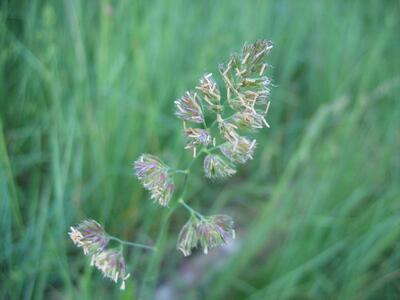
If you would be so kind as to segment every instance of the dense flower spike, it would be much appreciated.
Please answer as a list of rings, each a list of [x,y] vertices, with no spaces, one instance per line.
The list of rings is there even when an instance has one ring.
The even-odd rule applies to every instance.
[[[77,247],[82,247],[85,255],[90,255],[102,251],[107,245],[109,241],[109,237],[108,236],[100,224],[93,220],[85,220],[76,227],[70,227],[69,235],[72,240]]]
[[[186,224],[185,224],[181,230],[178,238],[177,249],[181,251],[185,257],[186,256],[191,255],[192,251],[191,250],[197,246],[198,240],[196,230],[197,219],[193,217],[192,216]]]
[[[230,160],[237,163],[243,164],[247,162],[248,160],[253,158],[253,154],[256,146],[256,140],[249,141],[247,138],[241,137],[234,143],[228,142],[222,145],[220,149],[223,154]]]
[[[100,270],[101,270],[104,276],[109,278],[116,283],[120,280],[122,281],[120,288],[123,290],[125,289],[125,282],[131,274],[127,273],[125,261],[121,249],[108,249],[93,255],[92,258],[91,264]]]
[[[185,131],[185,135],[187,139],[187,143],[185,147],[185,149],[191,149],[193,152],[193,157],[197,156],[196,155],[196,147],[200,145],[207,146],[211,143],[212,139],[212,138],[208,131],[204,129],[196,128],[186,128]]]
[[[252,113],[262,116],[266,114],[269,103],[268,97],[269,97],[271,81],[264,73],[268,66],[263,60],[273,47],[271,42],[262,40],[253,44],[244,46],[241,54],[237,54],[233,55],[227,64],[220,66],[220,71],[227,88],[227,100],[232,109],[239,112],[247,109],[247,114]]]
[[[174,189],[174,184],[172,176],[168,172],[168,168],[161,160],[156,157],[152,155],[147,154],[143,154],[136,160],[134,164],[134,168],[136,175],[146,189],[150,191],[151,199],[158,202],[162,206],[167,206],[172,196]]]
[[[198,98],[196,93],[191,92],[187,92],[183,97],[175,101],[176,109],[176,113],[175,111],[176,116],[184,120],[197,123],[203,123],[204,121],[204,116],[201,107],[198,102]]]
[[[232,175],[236,173],[236,170],[230,167],[228,163],[220,156],[218,155],[210,154],[205,157],[204,162],[204,166],[205,176],[212,179],[217,178],[224,178]]]
[[[223,108],[221,104],[221,97],[220,92],[214,79],[211,73],[204,75],[196,89],[200,91],[202,95],[204,100],[207,104],[210,110],[220,113],[222,112]]]

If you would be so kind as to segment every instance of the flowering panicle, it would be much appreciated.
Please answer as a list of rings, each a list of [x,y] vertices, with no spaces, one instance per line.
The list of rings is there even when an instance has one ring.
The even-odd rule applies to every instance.
[[[229,177],[237,172],[232,164],[243,164],[252,159],[256,146],[256,140],[241,135],[241,129],[249,129],[253,131],[269,126],[266,117],[270,103],[269,98],[271,81],[264,73],[270,66],[263,61],[273,47],[271,42],[266,40],[260,40],[252,44],[245,45],[240,53],[232,55],[227,63],[219,65],[219,69],[226,91],[226,97],[222,97],[216,82],[211,73],[204,75],[196,88],[199,93],[199,97],[195,94],[188,94],[175,103],[178,105],[177,115],[185,120],[197,120],[197,123],[203,123],[205,129],[187,129],[184,122],[185,134],[189,140],[185,148],[193,149],[195,157],[197,146],[201,145],[206,149],[202,152],[207,153],[203,162],[205,177],[212,179]],[[222,215],[207,217],[203,217],[192,209],[188,208],[192,214],[192,218],[183,227],[179,236],[177,248],[186,256],[191,254],[192,250],[199,242],[205,253],[211,248],[226,242],[229,237],[234,238],[233,221],[230,217]],[[207,127],[202,109],[203,105],[208,108],[207,112],[211,114],[214,119],[210,128]],[[209,132],[213,132],[213,148],[208,148],[211,138]],[[211,128],[217,124],[219,134],[215,135]],[[217,146],[215,146],[217,138],[223,141]],[[191,109],[183,109],[183,103]],[[218,149],[223,155],[214,153]],[[224,107],[225,102],[230,108]],[[212,117],[207,116],[207,121]],[[222,156],[227,157],[226,161]]]
[[[94,254],[92,257],[91,265],[92,265],[99,269],[103,273],[104,277],[110,278],[112,280],[116,283],[120,280],[122,281],[120,288],[123,290],[125,289],[125,280],[129,279],[130,273],[127,272],[126,267],[125,260],[122,253],[120,249],[110,249]]]
[[[269,103],[268,96],[269,98],[271,81],[264,73],[269,66],[263,61],[266,55],[268,55],[273,46],[270,41],[261,40],[253,44],[244,46],[241,54],[232,55],[230,61],[225,65],[220,65],[220,72],[226,85],[227,93],[227,100],[232,109],[238,112],[245,111],[247,115],[252,114],[264,116],[266,114]],[[268,127],[267,123],[262,119],[263,123],[257,123],[257,125],[263,124]],[[251,123],[250,121],[249,126],[253,127]],[[260,119],[256,115],[254,118]]]
[[[196,128],[186,128],[185,131],[185,135],[187,139],[187,143],[185,147],[185,149],[191,149],[193,152],[193,157],[197,156],[196,155],[196,150],[199,145],[207,146],[212,142],[212,138],[208,131],[204,129]]]
[[[252,159],[256,146],[256,140],[241,135],[242,128],[254,130],[269,126],[265,118],[270,104],[269,97],[271,81],[264,73],[270,67],[263,61],[272,48],[272,42],[262,40],[244,46],[241,53],[232,55],[228,63],[218,66],[227,96],[223,95],[211,73],[204,75],[195,88],[196,92],[190,91],[175,101],[175,115],[182,120],[186,142],[185,149],[191,149],[195,158],[198,148],[200,154],[206,153],[203,163],[205,177],[212,179],[229,177],[236,173],[235,164],[243,164]],[[188,178],[195,161],[193,159],[186,169],[171,169],[157,157],[149,154],[142,154],[133,164],[135,174],[141,183],[150,193],[150,197],[162,206],[167,206],[174,192],[174,175],[184,174],[183,187],[178,202],[190,212],[191,217],[181,230],[178,238],[177,249],[187,257],[199,244],[205,254],[211,249],[222,245],[235,238],[234,220],[226,215],[204,216],[195,210],[183,200],[186,190]],[[101,271],[104,276],[121,283],[121,289],[125,289],[125,281],[129,276],[122,250],[122,245],[156,250],[152,247],[122,240],[107,234],[99,223],[93,220],[87,220],[70,230],[69,235],[76,246],[83,248],[84,255],[92,255],[91,264]],[[121,247],[112,249],[108,247],[110,241],[119,242]],[[186,127],[186,122],[201,124],[203,128]]]
[[[248,139],[244,137],[240,137],[235,143],[228,142],[223,144],[220,148],[222,153],[231,161],[237,163],[243,164],[247,162],[248,160],[253,158],[253,154],[256,146],[256,140],[249,141]]]
[[[179,99],[175,101],[176,109],[175,115],[184,120],[196,123],[203,123],[204,121],[204,117],[201,106],[200,105],[198,101],[198,97],[196,93],[190,92],[188,90],[184,96]]]
[[[236,170],[229,166],[229,164],[219,155],[210,154],[205,157],[204,162],[204,167],[205,175],[206,177],[211,179],[218,178],[223,178],[228,177],[236,173]]]
[[[162,206],[167,206],[172,196],[174,189],[174,184],[172,176],[168,172],[169,168],[159,159],[152,155],[147,154],[143,154],[136,160],[134,164],[134,168],[136,175],[146,189],[150,191],[151,199],[158,202]]]
[[[228,242],[229,239],[234,239],[235,237],[234,223],[232,218],[226,215],[213,215],[215,216],[204,217],[200,219],[192,216],[182,229],[178,238],[177,249],[181,251],[186,257],[192,253],[192,249],[197,247],[198,243],[203,249],[203,251],[206,255],[210,249],[220,246]]]
[[[71,239],[77,247],[82,247],[85,255],[91,255],[98,252],[102,251],[107,246],[109,242],[109,238],[108,236],[100,224],[93,220],[86,220],[75,227],[71,226],[70,229],[69,235]]]
[[[247,129],[251,132],[269,126],[266,117],[270,103],[269,98],[271,82],[264,72],[270,67],[264,60],[272,48],[272,42],[265,40],[260,40],[252,44],[244,45],[241,52],[231,56],[228,62],[219,66],[219,70],[226,93],[224,96],[222,90],[218,87],[217,82],[211,73],[203,75],[194,91],[188,91],[180,98],[175,101],[175,115],[183,120],[183,127],[186,140],[185,149],[193,150],[193,158],[198,153],[206,153],[203,162],[204,174],[206,178],[212,179],[229,177],[236,173],[235,165],[245,163],[253,158],[256,145],[256,140],[242,134],[242,130]],[[206,254],[210,248],[221,245],[234,236],[233,221],[229,216],[220,215],[205,217],[188,205],[181,197],[178,201],[191,212],[191,218],[183,227],[179,235],[177,247],[185,256],[190,255],[195,247],[200,244]],[[157,158],[146,154],[140,157],[135,163],[136,175],[142,183],[151,193],[151,197],[164,206],[170,201],[173,188],[173,180],[170,175],[180,173],[186,174],[185,184],[194,161],[190,163],[188,169],[172,171]],[[202,124],[203,128],[194,128],[194,126],[186,126],[187,122]],[[185,186],[182,192],[184,196]]]

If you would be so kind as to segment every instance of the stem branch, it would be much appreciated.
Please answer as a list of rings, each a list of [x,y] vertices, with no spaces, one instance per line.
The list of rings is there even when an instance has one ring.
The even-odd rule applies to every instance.
[[[179,198],[179,203],[184,207],[192,214],[198,215],[197,216],[201,218],[199,219],[204,219],[204,216],[200,213],[198,212],[190,206],[181,198],[180,200]]]
[[[119,238],[112,236],[108,235],[110,236],[108,236],[110,240],[113,240],[120,243],[121,244],[134,247],[156,251],[156,248],[154,247],[142,244],[131,242],[119,239]]]

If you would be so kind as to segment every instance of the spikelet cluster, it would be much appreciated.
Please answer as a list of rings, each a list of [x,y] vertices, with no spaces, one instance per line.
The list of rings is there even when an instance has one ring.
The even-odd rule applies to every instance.
[[[264,61],[266,54],[267,56],[273,47],[271,41],[259,40],[253,44],[245,45],[241,53],[232,55],[227,64],[220,64],[219,69],[227,90],[227,99],[228,103],[233,110],[240,112],[247,109],[254,114],[259,114],[262,116],[265,112],[268,106],[270,90],[270,79],[263,74],[269,66]]]
[[[112,280],[116,283],[121,279],[121,284],[120,289],[125,290],[125,281],[130,277],[130,273],[127,272],[126,264],[121,249],[108,249],[97,253],[92,256],[91,265],[96,267],[98,269],[103,273],[104,277],[110,278]]]
[[[256,145],[256,141],[245,134],[269,126],[266,120],[266,115],[270,104],[269,99],[271,81],[265,74],[269,66],[264,60],[273,47],[271,42],[266,40],[260,40],[252,44],[245,45],[240,53],[233,54],[227,63],[219,65],[219,71],[224,86],[225,96],[222,92],[212,74],[208,73],[201,78],[199,84],[195,87],[195,91],[189,91],[181,98],[175,101],[176,109],[175,114],[184,121],[184,131],[188,141],[185,149],[191,149],[195,157],[197,146],[210,147],[212,141],[213,150],[218,149],[232,164],[243,164],[252,159]],[[234,165],[228,165],[222,160],[216,156],[206,156],[204,163],[205,176],[209,178],[223,178],[234,174]],[[186,128],[186,122],[203,125],[203,128]],[[207,128],[206,119],[217,125],[217,131],[211,126]]]
[[[254,139],[251,141],[244,137],[240,137],[233,143],[229,141],[220,146],[220,150],[231,162],[243,164],[247,162],[248,160],[253,158],[253,154],[256,146],[256,140]]]
[[[212,140],[211,136],[207,130],[199,128],[185,128],[184,132],[187,139],[187,143],[185,147],[185,149],[191,149],[193,152],[193,157],[197,157],[196,156],[197,147],[201,145],[206,146],[208,146],[212,141]]]
[[[177,249],[181,251],[185,257],[191,254],[193,249],[200,245],[204,253],[207,254],[210,249],[220,246],[235,238],[234,222],[232,218],[226,215],[215,215],[207,217],[199,218],[192,216],[189,220],[183,227],[178,238]]]
[[[228,177],[235,174],[236,170],[229,165],[220,155],[212,154],[210,154],[205,157],[204,162],[204,167],[205,175],[206,177],[211,179],[216,178],[221,178]]]
[[[169,169],[160,159],[155,156],[148,154],[142,154],[134,163],[134,169],[137,177],[148,191],[150,191],[151,197],[154,201],[158,202],[162,206],[167,206],[172,196],[174,189],[174,184],[173,177],[169,173]]]
[[[203,123],[204,121],[204,117],[203,112],[199,103],[199,100],[197,94],[193,92],[188,92],[181,98],[175,101],[176,109],[175,115],[184,120],[196,123]]]
[[[108,235],[100,224],[93,220],[86,220],[76,226],[77,227],[72,226],[70,229],[69,235],[74,244],[79,247],[82,247],[85,255],[91,255],[91,265],[99,269],[105,277],[112,279],[116,284],[120,279],[122,282],[120,289],[125,289],[125,281],[130,275],[126,270],[126,264],[121,249],[106,249],[110,239]]]
[[[74,244],[78,247],[82,248],[85,255],[91,255],[105,249],[109,242],[109,238],[108,236],[100,224],[93,220],[86,220],[75,227],[71,226],[70,229],[69,235]]]
[[[212,73],[211,73],[204,75],[200,80],[199,85],[195,88],[203,95],[203,100],[207,103],[207,107],[212,111],[218,113],[222,112],[223,108],[221,104],[221,95],[216,82],[213,77]]]

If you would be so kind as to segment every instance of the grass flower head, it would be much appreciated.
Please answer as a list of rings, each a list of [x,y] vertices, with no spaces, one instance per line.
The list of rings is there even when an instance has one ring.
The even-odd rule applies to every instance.
[[[100,224],[93,220],[86,220],[75,227],[71,226],[70,229],[69,235],[71,239],[77,247],[82,247],[85,255],[90,255],[102,251],[107,245],[109,241],[109,237],[108,236]]]
[[[203,112],[200,105],[198,101],[199,101],[197,94],[192,92],[187,92],[184,96],[177,100],[175,102],[176,109],[175,114],[180,118],[184,120],[196,123],[203,123],[204,121],[204,117]]]
[[[204,162],[204,169],[205,175],[206,177],[211,179],[222,178],[228,177],[235,174],[236,170],[231,167],[230,166],[220,155],[219,155],[210,154],[205,157]]]
[[[134,169],[137,177],[141,182],[146,189],[150,191],[151,199],[158,202],[162,206],[167,206],[172,196],[174,189],[174,185],[173,178],[168,172],[168,168],[161,160],[156,157],[152,155],[147,154],[143,154],[135,161],[134,165]]]
[[[125,288],[125,280],[129,278],[130,274],[127,273],[125,260],[122,253],[121,249],[108,249],[93,255],[92,258],[91,264],[97,268],[102,272],[104,276],[113,280],[116,284],[120,279],[122,282],[120,287],[123,291]]]
[[[197,225],[196,230],[199,240],[199,241],[204,253],[207,254],[210,249],[220,246],[228,242],[229,239],[234,239],[235,237],[234,223],[232,218],[226,215],[214,215],[201,220]]]
[[[196,88],[201,94],[209,109],[213,111],[218,113],[222,112],[223,108],[221,104],[221,97],[220,92],[214,79],[211,73],[204,75],[201,79],[199,84]]]
[[[212,142],[212,138],[208,131],[204,129],[198,128],[186,128],[185,131],[185,135],[187,139],[187,143],[185,147],[185,149],[191,149],[193,152],[193,157],[196,157],[196,150],[199,145],[207,146]]]
[[[196,247],[198,242],[198,239],[196,229],[197,219],[193,217],[191,217],[187,223],[183,226],[181,230],[178,238],[177,249],[181,251],[182,252],[184,256],[188,256],[192,254],[192,249]]]
[[[253,158],[253,154],[256,146],[256,141],[255,139],[251,141],[244,137],[239,137],[235,143],[228,142],[223,144],[221,147],[221,152],[231,161],[237,163],[243,164],[247,162],[248,160]]]

